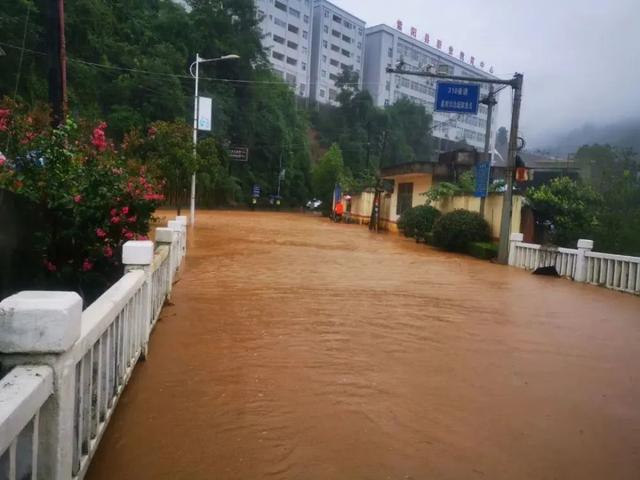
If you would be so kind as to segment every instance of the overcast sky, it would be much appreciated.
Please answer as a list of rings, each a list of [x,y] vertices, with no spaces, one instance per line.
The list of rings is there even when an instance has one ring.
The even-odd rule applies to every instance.
[[[508,79],[517,70],[525,75],[521,131],[532,146],[539,146],[550,133],[567,131],[589,122],[598,124],[633,116],[640,116],[640,0],[345,0],[334,0],[335,4],[365,20],[369,27],[383,22],[394,27],[397,19],[403,20],[405,33],[415,25],[420,39],[428,32],[434,45],[436,39],[442,39],[445,50],[451,44],[457,57],[461,49],[467,58],[471,55],[495,68],[495,73]],[[509,126],[511,93],[500,97],[499,124]]]

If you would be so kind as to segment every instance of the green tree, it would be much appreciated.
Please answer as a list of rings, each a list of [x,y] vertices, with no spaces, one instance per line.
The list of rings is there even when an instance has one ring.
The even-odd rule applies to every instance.
[[[335,185],[340,182],[344,174],[344,164],[341,149],[337,144],[333,144],[327,153],[320,160],[313,170],[312,183],[315,196],[323,202],[323,211],[330,211],[332,203],[332,197]]]
[[[602,197],[589,186],[572,180],[567,177],[553,179],[547,184],[528,190],[526,197],[527,201],[536,214],[537,223],[545,230],[547,241],[559,246],[575,248],[576,241],[581,238],[592,238],[598,224],[598,216],[602,203]]]

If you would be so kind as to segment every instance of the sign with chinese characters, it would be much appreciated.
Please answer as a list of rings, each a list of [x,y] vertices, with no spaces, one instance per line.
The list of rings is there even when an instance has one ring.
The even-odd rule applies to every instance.
[[[479,85],[475,85],[462,83],[438,82],[437,87],[436,101],[435,110],[441,112],[460,113],[477,115],[478,110],[479,99],[480,93],[480,89]]]
[[[491,166],[490,162],[487,161],[476,164],[475,171],[476,184],[474,193],[475,197],[483,198],[487,197],[490,178],[490,170]]]
[[[212,131],[212,99],[207,97],[198,97],[198,130],[207,131]]]
[[[249,148],[245,147],[230,147],[228,150],[229,154],[229,158],[234,161],[243,162],[247,162],[249,158]]]

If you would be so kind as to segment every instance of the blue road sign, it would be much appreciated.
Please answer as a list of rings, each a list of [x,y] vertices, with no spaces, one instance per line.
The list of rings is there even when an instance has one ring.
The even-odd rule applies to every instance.
[[[261,187],[258,185],[254,185],[252,191],[252,196],[255,198],[260,197],[261,191]]]
[[[481,162],[476,165],[475,171],[476,183],[474,196],[476,197],[483,198],[487,197],[490,177],[490,162]]]
[[[463,83],[437,82],[437,89],[435,110],[441,112],[477,114],[480,94],[480,86]]]

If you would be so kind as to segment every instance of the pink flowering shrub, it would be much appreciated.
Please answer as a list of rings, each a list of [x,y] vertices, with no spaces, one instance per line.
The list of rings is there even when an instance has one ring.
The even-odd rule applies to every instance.
[[[52,129],[36,114],[23,110],[17,105],[0,103],[0,149],[9,144],[9,149],[0,153],[0,187],[28,198],[46,212],[46,224],[41,226],[33,246],[42,262],[33,268],[39,270],[47,286],[77,290],[88,299],[94,298],[122,275],[121,246],[128,240],[147,238],[153,213],[164,199],[162,191],[164,183],[159,181],[133,158],[127,158],[126,149],[116,150],[107,137],[108,125],[101,123],[88,131],[79,127],[72,121],[57,129]]]

